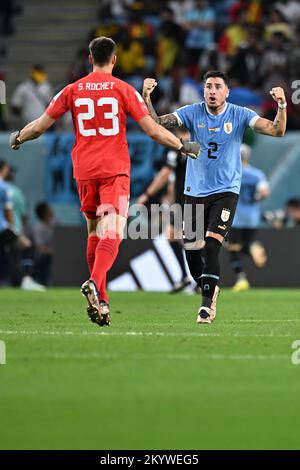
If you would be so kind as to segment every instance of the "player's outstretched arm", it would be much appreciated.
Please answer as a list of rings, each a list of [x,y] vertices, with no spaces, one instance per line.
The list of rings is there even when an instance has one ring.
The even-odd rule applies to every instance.
[[[254,129],[256,132],[275,137],[280,137],[284,136],[286,130],[287,118],[286,108],[287,106],[285,97],[283,89],[280,87],[275,87],[269,92],[273,98],[278,104],[278,110],[275,118],[273,122],[269,120],[264,118],[258,118],[254,125]]]
[[[155,122],[150,115],[148,115],[140,119],[138,123],[145,132],[154,140],[158,143],[175,150],[179,150],[183,153],[195,159],[198,158],[200,151],[200,145],[198,142],[182,141],[180,140],[173,134],[171,132]]]
[[[153,119],[159,124],[168,129],[174,129],[179,127],[179,122],[174,114],[167,114],[162,116],[158,116],[152,104],[150,95],[153,91],[157,85],[156,80],[151,78],[147,78],[144,80],[142,96],[148,108],[150,114]]]
[[[23,143],[29,140],[32,140],[37,138],[45,132],[49,128],[55,123],[55,119],[51,118],[46,112],[41,117],[33,121],[28,124],[20,131],[16,131],[11,134],[9,140],[9,145],[13,150],[18,150]]]
[[[159,172],[154,178],[144,193],[140,195],[136,202],[138,204],[144,204],[160,190],[166,185],[172,172],[171,168],[167,166],[163,166]]]

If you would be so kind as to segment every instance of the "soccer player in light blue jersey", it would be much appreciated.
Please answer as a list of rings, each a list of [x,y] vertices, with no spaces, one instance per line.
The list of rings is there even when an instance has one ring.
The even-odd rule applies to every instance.
[[[242,180],[239,198],[231,230],[230,230],[227,248],[230,254],[230,263],[236,275],[236,281],[233,287],[233,292],[238,292],[249,289],[250,285],[242,264],[242,254],[251,256],[256,266],[261,268],[265,266],[267,259],[265,250],[262,244],[258,241],[254,241],[257,229],[260,223],[261,215],[259,204],[260,201],[269,196],[269,185],[265,175],[261,170],[250,165],[249,162],[251,151],[250,147],[243,143],[241,146],[242,170]]]
[[[185,181],[184,240],[187,259],[191,274],[201,289],[202,295],[202,302],[197,315],[197,323],[210,323],[215,318],[216,310],[216,303],[219,291],[218,285],[220,272],[219,259],[219,252],[224,239],[230,229],[233,219],[240,189],[242,174],[240,148],[244,132],[248,126],[255,131],[270,136],[281,137],[285,134],[286,126],[286,101],[283,89],[279,87],[272,88],[270,94],[278,104],[278,110],[274,121],[262,118],[253,111],[247,108],[231,104],[226,101],[229,94],[228,80],[225,74],[219,71],[210,71],[204,75],[204,101],[177,109],[174,113],[168,114],[158,117],[152,105],[150,96],[157,84],[156,80],[149,78],[144,81],[143,96],[152,117],[159,123],[169,129],[174,129],[183,125],[189,130],[192,140],[198,141],[201,147],[199,159],[188,159]],[[204,218],[203,237],[193,237],[197,227],[197,205],[204,205]],[[192,217],[185,216],[190,212],[192,206]]]

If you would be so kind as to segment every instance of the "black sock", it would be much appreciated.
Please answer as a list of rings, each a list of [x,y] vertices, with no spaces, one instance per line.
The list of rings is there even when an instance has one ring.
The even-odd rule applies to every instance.
[[[207,237],[205,246],[204,251],[204,262],[205,262],[201,278],[202,300],[202,306],[210,307],[216,286],[219,281],[220,268],[219,263],[219,252],[221,247],[221,243],[213,237]]]
[[[23,276],[28,276],[33,277],[34,265],[34,247],[29,247],[31,248],[27,248],[22,251],[22,256],[21,263]]]
[[[243,270],[241,256],[240,252],[232,252],[234,251],[230,252],[230,263],[233,270],[236,275],[238,276]]]
[[[196,250],[187,250],[185,251],[186,257],[190,271],[191,274],[193,278],[199,287],[201,287],[201,276],[203,271],[204,261],[204,248]]]
[[[181,243],[177,241],[174,241],[169,243],[174,253],[181,268],[182,272],[182,278],[186,278],[187,277],[187,273],[185,265],[184,258],[183,249]]]

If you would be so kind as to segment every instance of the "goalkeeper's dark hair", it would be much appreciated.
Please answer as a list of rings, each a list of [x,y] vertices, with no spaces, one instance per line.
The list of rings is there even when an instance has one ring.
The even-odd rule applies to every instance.
[[[107,65],[109,62],[116,49],[116,43],[110,38],[102,36],[103,37],[98,37],[92,40],[89,45],[89,49],[90,53],[94,60],[95,65],[102,66],[100,67]]]
[[[207,72],[204,74],[203,79],[204,84],[206,82],[208,78],[222,78],[227,87],[229,86],[229,80],[226,74],[220,71],[216,70],[211,70]]]

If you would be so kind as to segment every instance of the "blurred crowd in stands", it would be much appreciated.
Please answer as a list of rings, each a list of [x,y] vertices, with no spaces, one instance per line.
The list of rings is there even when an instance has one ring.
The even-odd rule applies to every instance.
[[[20,13],[22,9],[18,1],[12,0],[5,0],[0,2],[0,34],[5,36],[13,34],[14,28],[13,21],[14,23],[14,17]],[[3,52],[5,51],[0,51]]]
[[[73,60],[68,66],[66,72],[66,84],[77,80],[91,70],[88,59],[87,42],[97,36],[109,36],[116,40],[118,59],[114,74],[141,90],[144,77],[152,76],[157,78],[159,85],[153,94],[153,101],[159,113],[168,112],[178,106],[201,100],[202,93],[201,78],[208,69],[221,69],[229,75],[231,88],[230,101],[234,103],[249,106],[259,111],[261,115],[273,118],[277,106],[268,93],[273,85],[281,85],[285,90],[288,102],[288,130],[300,129],[300,117],[299,106],[292,102],[292,82],[300,77],[300,2],[293,0],[240,0],[209,0],[103,0],[99,3],[98,24],[83,41]],[[49,94],[52,90],[42,66],[38,65],[39,73],[32,74],[14,93],[12,103],[12,111],[27,116],[22,106],[26,108],[26,94],[35,92],[40,105],[49,100]],[[12,33],[11,19],[15,13],[14,1],[1,2],[0,16],[4,30],[8,33]],[[2,121],[2,128],[6,125]]]
[[[153,94],[153,99],[159,113],[169,112],[174,107],[195,102],[201,100],[202,93],[201,80],[204,73],[209,69],[220,69],[228,73],[232,89],[230,101],[257,109],[262,115],[273,118],[276,104],[268,94],[273,85],[282,85],[288,98],[289,129],[300,129],[300,115],[298,107],[291,102],[291,83],[300,76],[300,2],[291,0],[284,1],[236,0],[172,0],[162,2],[158,0],[119,1],[103,0],[99,9],[99,25],[90,33],[88,41],[97,36],[105,35],[113,37],[118,45],[118,60],[115,72],[119,77],[133,84],[136,88],[141,89],[143,80],[147,75],[157,77],[159,85]],[[76,80],[89,71],[88,56],[85,46],[79,50],[76,58],[68,69],[68,81]]]

